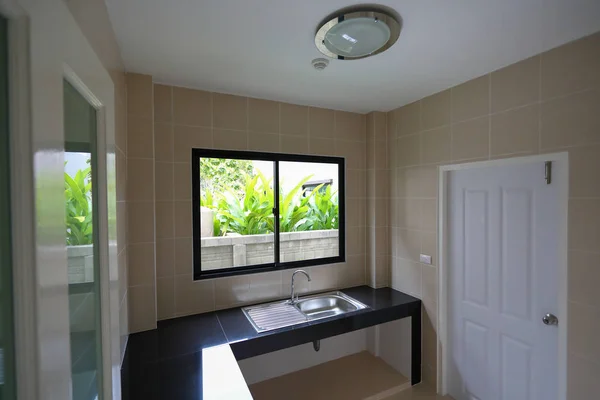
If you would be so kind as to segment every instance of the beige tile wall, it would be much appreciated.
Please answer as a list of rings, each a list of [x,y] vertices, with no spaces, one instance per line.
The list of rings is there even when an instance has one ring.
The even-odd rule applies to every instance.
[[[391,284],[394,288],[421,297],[424,303],[423,335],[424,377],[435,383],[436,364],[437,272],[437,167],[443,164],[562,151],[568,151],[570,160],[569,238],[569,355],[568,396],[570,400],[589,399],[600,393],[600,322],[600,293],[597,289],[600,273],[600,33],[593,35],[517,63],[390,112],[387,116],[391,193]],[[420,252],[433,255],[433,265],[419,264]]]
[[[155,259],[156,249],[155,226],[155,178],[154,157],[155,159],[153,120],[154,109],[152,100],[153,96],[152,76],[127,73],[127,149],[125,166],[126,182],[126,211],[128,219],[127,228],[128,245],[127,249],[128,265],[127,275],[128,317],[129,333],[156,328],[156,286]]]
[[[154,329],[157,320],[221,309],[252,302],[287,296],[292,271],[274,272],[208,280],[194,281],[192,277],[191,148],[197,147],[345,156],[347,161],[347,262],[339,264],[307,268],[312,277],[311,283],[297,282],[301,292],[319,291],[365,283],[366,181],[366,115],[356,114],[155,84],[149,76],[130,74],[128,78],[128,163],[130,332]],[[383,113],[378,119],[380,123],[385,120]]]
[[[125,347],[129,331],[128,322],[128,245],[127,226],[128,222],[127,209],[127,142],[126,83],[125,72],[111,74],[115,83],[115,94],[116,98],[115,107],[115,138],[116,146],[115,150],[116,180],[117,248],[118,268],[119,294],[120,301],[119,310],[121,345],[121,359],[124,355]]]
[[[390,257],[389,241],[391,225],[389,221],[389,191],[388,140],[386,130],[386,114],[381,112],[372,112],[367,115],[367,144],[366,148],[367,178],[366,231],[367,261],[366,265],[367,271],[367,283],[373,288],[385,287],[389,285]]]
[[[67,0],[66,3],[77,24],[113,80],[115,95],[115,145],[116,183],[116,234],[118,261],[119,306],[120,316],[121,358],[123,357],[128,334],[127,257],[127,221],[126,198],[126,160],[127,154],[126,137],[127,133],[126,106],[126,85],[124,67],[119,48],[108,15],[105,2],[101,0]]]

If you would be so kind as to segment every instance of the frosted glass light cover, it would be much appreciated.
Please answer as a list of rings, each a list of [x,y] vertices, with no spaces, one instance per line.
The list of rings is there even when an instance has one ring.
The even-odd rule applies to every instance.
[[[359,18],[348,19],[336,24],[325,34],[324,45],[333,53],[341,56],[352,57],[360,57],[368,55],[384,47],[390,38],[390,29],[385,22],[372,18],[363,17]]]

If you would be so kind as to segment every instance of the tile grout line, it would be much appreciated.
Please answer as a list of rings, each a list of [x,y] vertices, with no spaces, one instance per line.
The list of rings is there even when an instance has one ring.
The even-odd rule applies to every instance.
[[[250,146],[249,130],[250,126],[250,114],[249,105],[250,101],[249,97],[246,97],[245,107],[246,119],[246,127],[245,131],[246,139],[246,145],[245,150],[249,150]]]
[[[210,121],[211,141],[211,145],[214,149],[215,146],[214,123],[214,97],[213,92],[210,92]]]
[[[156,255],[157,226],[156,221],[157,221],[156,214],[156,174],[155,154],[156,150],[155,145],[155,135],[154,124],[155,112],[154,108],[155,92],[154,82],[151,80],[150,84],[151,86],[151,109],[150,111],[152,127],[152,159],[153,181],[153,194],[154,230],[153,250],[154,260],[153,266],[154,302],[154,312],[153,325],[155,328],[158,318],[158,303],[156,263],[157,258]]]
[[[337,115],[336,111],[333,111],[333,132],[334,150],[333,148],[334,155],[337,155],[338,151],[338,145],[336,132],[337,126]]]
[[[174,249],[175,245],[175,207],[173,202],[172,213],[172,217],[174,222],[173,227],[173,237],[172,241],[173,253],[171,262],[172,262],[171,267],[173,271],[172,294],[173,309],[171,315],[175,314],[175,281],[174,277],[175,263],[175,253]],[[171,129],[172,153],[172,167],[173,171],[172,194],[173,201],[175,197],[175,167],[174,158],[175,160],[174,151],[175,153],[174,147],[175,139],[174,128],[172,125]],[[170,86],[170,91],[171,121],[174,122],[174,91],[172,86]],[[158,280],[157,282],[157,289],[158,287]]]
[[[220,320],[220,319],[216,313],[215,316],[224,335],[228,343],[229,341],[229,340],[225,331]],[[216,307],[215,308],[216,310]]]
[[[422,137],[421,133],[423,132],[423,103],[422,99],[420,100],[419,101],[419,128],[417,134],[419,138],[418,142],[419,144],[419,156],[418,165],[420,166],[422,163],[422,158],[423,160],[422,153]]]
[[[450,89],[450,159],[453,160],[454,158],[454,127],[455,125],[453,119],[453,105],[454,91],[454,87],[453,87],[451,88]]]
[[[312,150],[311,149],[311,141],[310,119],[310,107],[307,107],[306,115],[307,127],[307,133],[308,149],[308,153],[310,154]]]
[[[542,106],[542,58],[540,54],[538,65],[538,75],[539,73],[538,82],[538,105],[539,103],[538,110],[538,145],[537,152],[540,153],[542,148],[542,114],[541,110]]]
[[[490,72],[488,82],[488,151],[486,159],[491,159],[492,155],[492,75]]]

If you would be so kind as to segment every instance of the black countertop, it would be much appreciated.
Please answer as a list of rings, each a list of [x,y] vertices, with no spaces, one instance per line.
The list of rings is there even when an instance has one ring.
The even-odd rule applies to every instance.
[[[243,314],[241,307],[157,322],[157,329],[130,335],[122,368],[122,385],[123,399],[182,399],[222,399],[243,400],[252,398],[236,361],[309,342],[365,328],[420,313],[421,303],[419,299],[389,288],[373,289],[365,285],[340,291],[369,306],[363,310],[258,334]]]

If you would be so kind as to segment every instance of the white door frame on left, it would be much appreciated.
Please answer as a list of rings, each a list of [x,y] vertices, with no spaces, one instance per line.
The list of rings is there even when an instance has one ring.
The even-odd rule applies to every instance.
[[[448,343],[448,303],[449,299],[447,261],[447,179],[450,172],[467,169],[489,167],[499,167],[511,165],[550,161],[557,163],[562,167],[553,171],[554,180],[559,187],[561,212],[559,216],[562,229],[559,233],[560,239],[560,245],[558,249],[559,259],[558,279],[559,283],[558,296],[559,337],[558,352],[558,375],[559,379],[558,386],[557,400],[567,400],[567,340],[568,312],[567,247],[568,195],[569,191],[568,174],[569,165],[567,152],[556,153],[459,164],[439,166],[438,175],[438,213],[439,217],[438,230],[439,241],[438,246],[439,261],[438,278],[438,329],[437,362],[439,366],[437,376],[438,394],[447,395],[449,386],[448,379],[449,364]]]
[[[99,111],[99,148],[105,148],[97,166],[105,171],[103,182],[108,177],[114,181],[114,85],[108,72],[92,49],[63,0],[0,0],[0,13],[9,20],[10,74],[10,127],[11,153],[19,156],[11,158],[11,194],[12,212],[13,256],[13,276],[15,311],[15,337],[18,399],[58,398],[67,400],[72,397],[69,333],[67,257],[64,235],[64,217],[51,207],[64,201],[64,165],[62,161],[64,146],[63,111],[63,80],[66,76],[72,84],[76,74],[97,100],[94,104]],[[117,248],[113,237],[109,237],[101,256],[102,272],[102,312],[104,392],[106,398],[120,399],[120,354],[117,252],[105,250]],[[101,208],[106,209],[106,196],[111,204],[114,200],[114,184],[99,188],[104,203]],[[100,218],[100,235],[107,239],[107,232],[117,231],[112,225],[108,227],[105,213]],[[74,83],[81,93],[83,86]],[[110,307],[104,305],[109,297]]]
[[[97,171],[98,183],[93,190],[97,190],[98,206],[98,230],[99,234],[98,243],[94,244],[95,249],[99,249],[99,264],[93,268],[99,268],[100,286],[101,343],[103,388],[104,398],[113,393],[112,381],[111,377],[112,373],[111,357],[112,351],[110,319],[111,320],[110,296],[109,257],[108,210],[107,201],[108,197],[107,190],[107,156],[106,133],[106,111],[103,103],[77,74],[67,64],[63,64],[63,76],[85,99],[96,111],[96,147],[97,151],[95,167]]]
[[[19,154],[10,160],[11,200],[12,262],[14,314],[14,326],[16,385],[17,392],[20,399],[37,399],[39,394],[38,365],[39,356],[37,342],[35,259],[31,244],[35,242],[34,198],[33,161],[31,150],[32,146],[31,135],[30,114],[29,45],[29,19],[25,11],[18,5],[16,0],[0,0],[0,14],[8,20],[10,125],[9,129],[11,154]]]

